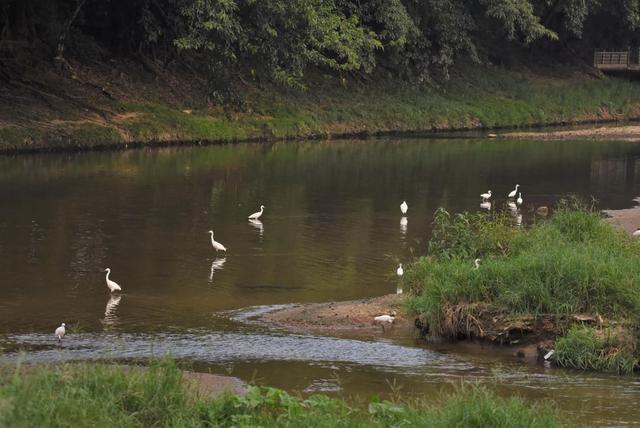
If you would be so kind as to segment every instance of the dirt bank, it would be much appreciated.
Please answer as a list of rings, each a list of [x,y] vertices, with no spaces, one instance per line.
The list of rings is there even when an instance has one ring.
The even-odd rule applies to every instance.
[[[223,394],[224,392],[228,392],[239,395],[244,395],[246,392],[246,384],[238,378],[227,376],[216,375],[208,373],[202,373],[187,371],[183,371],[183,379],[193,385],[198,393],[214,397]]]
[[[508,132],[499,134],[499,138],[518,139],[551,140],[576,140],[580,139],[597,140],[639,141],[640,141],[640,125],[629,125],[627,126],[609,126],[588,128],[584,129],[528,132]]]
[[[260,321],[290,330],[302,332],[336,334],[340,335],[385,334],[404,333],[413,326],[413,319],[406,316],[403,312],[403,295],[392,294],[379,297],[350,301],[306,304],[286,307],[265,314],[260,317]],[[384,333],[381,326],[374,324],[374,316],[389,314],[396,310],[396,317],[392,328],[386,327]]]
[[[604,210],[603,212],[608,216],[607,221],[617,227],[629,233],[633,233],[636,229],[640,227],[640,197],[633,200],[639,205],[628,209],[614,210]]]

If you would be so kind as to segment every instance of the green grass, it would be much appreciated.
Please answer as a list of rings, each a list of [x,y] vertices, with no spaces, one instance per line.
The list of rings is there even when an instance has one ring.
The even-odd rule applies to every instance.
[[[149,370],[128,369],[101,364],[76,364],[48,367],[30,367],[26,373],[5,373],[0,378],[0,426],[23,427],[169,427],[367,427],[410,426],[453,427],[548,427],[563,426],[556,410],[544,404],[526,404],[519,398],[501,399],[485,388],[473,386],[461,387],[454,393],[440,398],[436,403],[416,402],[409,403],[374,400],[363,406],[351,405],[342,400],[320,395],[303,398],[293,396],[279,389],[250,387],[245,396],[224,395],[216,399],[196,394],[194,389],[182,381],[181,372],[173,361],[154,362]]]
[[[562,366],[576,369],[601,371],[619,373],[631,373],[640,362],[638,355],[634,355],[637,346],[634,340],[630,342],[624,335],[624,331],[615,331],[611,329],[599,330],[590,327],[572,326],[565,336],[556,341],[553,361]]]
[[[621,337],[637,360],[638,353],[633,332],[640,322],[640,243],[623,234],[601,219],[599,214],[588,210],[577,201],[561,205],[549,221],[540,221],[530,228],[516,229],[509,226],[509,219],[500,213],[489,217],[478,214],[464,214],[452,217],[441,210],[435,217],[434,234],[429,246],[430,254],[418,260],[407,270],[403,279],[405,286],[414,292],[409,304],[413,312],[424,317],[435,334],[449,333],[451,307],[471,307],[475,304],[483,304],[505,313],[516,314],[569,314],[584,313],[599,314],[607,319],[621,322],[625,327]],[[482,258],[480,270],[473,269],[473,260],[477,257]],[[556,361],[562,363],[569,360],[564,357]],[[565,342],[567,350],[574,341]]]
[[[95,101],[106,103],[95,107],[109,111],[129,114],[127,118],[105,115],[105,124],[72,123],[83,115],[60,109],[60,119],[68,119],[49,124],[45,121],[25,122],[15,118],[22,125],[11,128],[12,118],[0,118],[7,126],[0,129],[0,147],[40,147],[86,145],[132,142],[191,140],[231,141],[235,140],[299,138],[363,133],[394,132],[418,132],[464,128],[519,127],[557,123],[630,118],[640,116],[640,84],[619,78],[595,78],[581,74],[571,74],[565,69],[560,77],[517,72],[494,67],[469,67],[459,66],[449,81],[420,86],[382,79],[341,83],[334,79],[315,78],[304,92],[272,87],[248,86],[242,94],[244,100],[241,109],[230,106],[190,105],[191,114],[183,112],[185,107],[179,99],[170,105],[159,101],[162,97],[133,97],[134,101]],[[165,88],[149,89],[161,93]],[[96,128],[105,127],[104,132],[97,132]]]

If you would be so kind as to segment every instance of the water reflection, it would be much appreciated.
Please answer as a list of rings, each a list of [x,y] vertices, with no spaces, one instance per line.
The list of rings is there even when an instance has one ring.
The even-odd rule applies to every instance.
[[[226,257],[222,258],[218,258],[213,261],[211,265],[209,278],[209,282],[212,282],[215,271],[220,270],[222,270],[226,261]]]
[[[485,202],[487,201],[480,203],[480,208],[486,210],[491,210],[491,206],[492,206],[491,202]]]
[[[400,230],[403,235],[407,234],[408,220],[406,216],[402,216],[400,220]]]
[[[264,228],[263,224],[260,220],[254,219],[249,219],[248,221],[251,226],[258,230],[259,234],[262,239],[263,236]]]
[[[121,300],[122,295],[111,295],[107,303],[105,308],[104,317],[102,321],[105,326],[110,326],[114,325],[118,321],[118,317],[116,314],[116,310]]]

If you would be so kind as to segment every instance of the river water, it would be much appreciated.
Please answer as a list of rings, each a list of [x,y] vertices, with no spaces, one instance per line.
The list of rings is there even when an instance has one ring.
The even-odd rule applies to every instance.
[[[561,196],[572,192],[595,200],[600,209],[630,208],[640,193],[640,143],[502,141],[475,139],[376,139],[351,141],[250,144],[0,157],[0,358],[1,362],[115,359],[137,362],[169,354],[197,370],[233,374],[241,379],[307,393],[322,391],[348,397],[395,393],[433,397],[466,381],[486,384],[505,395],[518,394],[529,400],[551,400],[581,425],[629,426],[640,423],[640,378],[576,372],[522,363],[500,350],[448,345],[428,345],[401,333],[368,338],[336,338],[288,333],[251,321],[250,315],[275,305],[360,298],[394,293],[396,263],[425,252],[433,211],[441,205],[453,212],[481,210],[479,194],[491,189],[496,197],[492,209],[504,206],[506,194],[520,183],[524,204],[520,212],[525,223],[534,206],[553,205]],[[120,298],[110,298],[101,270],[107,267],[124,290]],[[62,346],[56,346],[52,332],[62,321],[71,326]],[[206,232],[211,229],[229,251],[215,255]],[[262,221],[250,223],[246,217],[265,204]],[[403,199],[410,204],[405,221],[398,208]]]

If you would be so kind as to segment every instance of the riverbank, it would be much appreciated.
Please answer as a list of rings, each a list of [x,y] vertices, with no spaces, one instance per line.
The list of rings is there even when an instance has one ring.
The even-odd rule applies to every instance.
[[[538,131],[526,132],[507,132],[499,134],[500,138],[515,139],[548,140],[604,140],[627,141],[640,141],[640,126],[636,125],[626,125],[622,126],[592,127],[589,128],[570,130]]]
[[[210,426],[326,426],[349,427],[422,426],[444,427],[467,426],[473,421],[473,426],[552,427],[564,425],[558,411],[545,404],[528,403],[517,397],[501,398],[487,389],[474,386],[460,386],[456,392],[409,402],[398,398],[393,401],[383,401],[374,398],[364,403],[351,403],[324,395],[315,395],[308,398],[297,397],[277,389],[261,387],[249,387],[244,395],[226,394],[216,397],[201,393],[186,379],[173,361],[153,362],[148,370],[132,370],[104,364],[77,364],[38,367],[22,374],[18,368],[14,374],[0,376],[0,426],[92,426],[96,427],[171,426],[191,427]]]
[[[487,129],[628,120],[640,116],[640,84],[622,79],[596,75],[593,71],[570,68],[534,70],[525,69],[511,70],[491,66],[456,67],[449,80],[422,85],[414,85],[381,78],[365,81],[343,80],[319,76],[310,80],[307,91],[287,90],[250,81],[243,84],[236,100],[222,103],[212,100],[206,80],[188,71],[153,68],[134,62],[84,64],[72,61],[70,71],[36,70],[25,74],[20,81],[0,82],[0,93],[5,101],[0,106],[0,152],[97,149],[160,144],[189,144],[236,141],[258,141],[384,134],[422,134],[442,131]]]
[[[509,215],[495,214],[489,218],[476,214],[466,214],[454,217],[442,210],[437,213],[428,256],[419,259],[407,269],[402,282],[414,294],[408,303],[422,324],[423,335],[433,338],[459,340],[479,340],[508,345],[524,357],[533,353],[538,359],[554,349],[548,359],[561,366],[629,374],[639,367],[640,355],[636,334],[638,327],[637,314],[640,309],[640,286],[637,281],[640,261],[639,243],[575,201],[564,201],[547,221],[540,220],[528,229],[513,229]],[[482,259],[480,269],[474,269],[472,261],[476,256]]]

